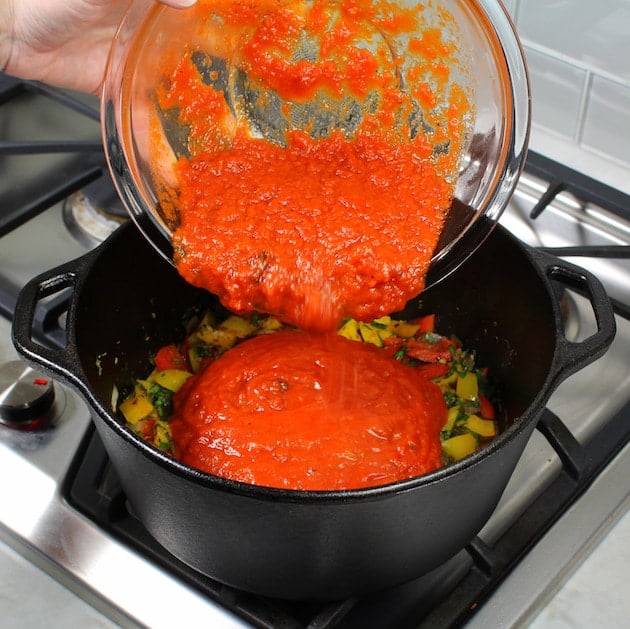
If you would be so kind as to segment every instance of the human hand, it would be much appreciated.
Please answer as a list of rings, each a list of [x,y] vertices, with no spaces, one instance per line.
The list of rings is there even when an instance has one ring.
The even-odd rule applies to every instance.
[[[8,74],[26,79],[39,80],[58,86],[94,93],[99,91],[103,78],[108,53],[117,28],[131,0],[0,0],[0,68]],[[156,0],[176,8],[191,6],[197,0]]]

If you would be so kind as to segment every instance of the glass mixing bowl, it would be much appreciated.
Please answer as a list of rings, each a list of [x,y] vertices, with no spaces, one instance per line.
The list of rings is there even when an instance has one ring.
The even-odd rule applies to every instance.
[[[327,135],[333,127],[349,135],[364,103],[357,103],[342,94],[339,102],[311,101],[289,116],[273,89],[260,98],[260,87],[251,87],[234,61],[234,49],[228,53],[222,24],[202,22],[195,8],[176,10],[149,0],[133,0],[114,41],[106,73],[102,97],[102,124],[107,161],[120,197],[138,228],[164,257],[173,261],[172,234],[177,221],[176,203],[164,203],[164,189],[171,190],[170,198],[176,199],[177,180],[173,169],[178,158],[187,156],[188,129],[176,125],[166,111],[159,110],[155,91],[165,82],[164,66],[176,64],[184,49],[191,48],[200,56],[199,71],[205,73],[204,82],[212,83],[240,105],[234,116],[248,116],[252,132],[277,142],[288,125],[307,124],[311,134]],[[487,237],[509,201],[525,159],[530,123],[530,98],[527,68],[517,34],[501,2],[493,0],[436,0],[423,6],[427,26],[438,29],[454,42],[458,50],[456,63],[451,64],[449,80],[463,86],[470,102],[470,114],[460,156],[453,202],[432,258],[426,286],[437,283],[464,262]],[[392,54],[401,84],[409,80],[405,59]],[[307,58],[314,53],[307,42],[291,55]],[[389,6],[407,7],[416,5],[412,0],[394,0]],[[452,16],[451,28],[444,23],[442,8]],[[379,32],[365,47],[379,47]],[[265,111],[255,104],[261,102],[272,103]],[[156,120],[162,131],[155,142]]]

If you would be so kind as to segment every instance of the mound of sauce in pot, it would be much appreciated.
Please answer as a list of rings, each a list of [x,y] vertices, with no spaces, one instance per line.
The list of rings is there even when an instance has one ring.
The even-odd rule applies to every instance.
[[[452,16],[441,10],[441,29],[425,24],[423,5],[404,8],[377,0],[340,0],[336,2],[298,2],[294,0],[252,0],[244,4],[219,0],[197,4],[199,21],[209,29],[218,24],[214,49],[200,63],[199,50],[193,46],[172,66],[165,68],[166,82],[156,90],[160,110],[176,115],[179,126],[188,130],[187,154],[179,158],[175,168],[177,184],[164,190],[161,208],[177,207],[173,241],[176,266],[186,281],[214,293],[234,313],[267,312],[299,328],[322,331],[335,329],[344,316],[367,321],[398,310],[424,288],[424,279],[452,198],[470,107],[465,91],[449,76],[460,55],[452,37],[447,36]],[[216,58],[233,61],[254,85],[266,85],[259,102],[276,94],[284,104],[277,111],[289,120],[315,101],[325,109],[340,98],[345,104],[328,134],[317,133],[316,122],[283,130],[276,142],[256,136],[242,111],[248,107],[218,87],[226,66]],[[303,41],[316,41],[318,56],[292,55]],[[354,125],[351,108],[358,103],[363,113]],[[156,135],[161,136],[161,121],[155,121]],[[404,49],[394,50],[397,41],[404,42]]]
[[[448,413],[440,388],[412,368],[392,359],[390,355],[370,345],[350,341],[336,334],[327,335],[285,330],[248,339],[230,350],[186,382],[175,398],[175,408],[171,426],[177,459],[193,467],[229,479],[265,486],[293,489],[327,490],[369,487],[404,480],[439,468],[442,464],[439,434]]]

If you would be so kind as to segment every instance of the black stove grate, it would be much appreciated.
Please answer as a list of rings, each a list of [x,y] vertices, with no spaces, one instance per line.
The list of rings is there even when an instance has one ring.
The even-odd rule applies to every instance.
[[[630,195],[607,185],[546,157],[530,151],[527,158],[525,168],[528,173],[548,183],[548,187],[530,212],[530,218],[535,219],[548,207],[559,194],[566,191],[584,203],[590,203],[594,205],[611,211],[621,216],[629,217],[630,211]]]
[[[530,219],[535,220],[553,203],[557,196],[564,192],[571,194],[583,204],[592,204],[607,210],[625,219],[630,219],[630,195],[624,193],[537,153],[529,152],[525,166],[525,172],[549,183],[530,212]],[[558,257],[570,257],[624,259],[630,259],[630,247],[623,245],[606,245],[594,246],[581,245],[577,246],[551,247],[539,247],[540,250]],[[611,298],[611,302],[615,313],[630,320],[630,303]]]
[[[109,177],[101,141],[87,140],[78,140],[62,137],[57,140],[37,141],[12,141],[0,139],[0,158],[23,155],[66,154],[69,158],[59,163],[58,167],[28,183],[28,186],[21,185],[10,188],[0,197],[0,238],[11,231],[93,181],[103,176]],[[19,80],[0,73],[0,107],[10,101],[26,95],[49,100],[93,121],[98,130],[99,111],[70,93],[36,82]]]
[[[37,141],[30,140],[14,141],[0,138],[0,160],[26,155],[62,154],[67,158],[58,162],[54,168],[42,173],[33,181],[22,182],[6,189],[0,196],[0,239],[75,192],[100,179],[108,179],[113,189],[100,140],[78,140],[71,138],[61,137],[55,140]],[[0,108],[11,101],[25,97],[36,99],[44,99],[93,122],[97,131],[100,118],[98,109],[69,92],[38,82],[20,80],[0,73]],[[42,307],[34,326],[35,337],[42,343],[63,346],[66,334],[58,327],[57,318],[67,304],[67,298],[61,295]],[[0,315],[11,321],[20,286],[0,275]]]

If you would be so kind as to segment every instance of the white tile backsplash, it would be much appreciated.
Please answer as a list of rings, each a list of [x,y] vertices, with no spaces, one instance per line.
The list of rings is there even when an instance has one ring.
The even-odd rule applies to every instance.
[[[600,71],[612,74],[630,82],[630,0],[520,0],[517,18],[519,31],[524,39],[528,39]]]
[[[570,139],[575,138],[578,132],[582,113],[582,100],[588,75],[586,71],[562,60],[553,58],[546,54],[531,49],[526,52],[530,76],[532,95],[532,114],[538,124],[548,128],[561,135]]]
[[[600,153],[630,164],[630,87],[609,80],[598,76],[594,76],[588,94],[588,98],[581,140],[584,146]]]
[[[630,0],[507,0],[504,4],[512,16],[524,46],[529,69],[532,89],[532,148],[583,172],[630,193]]]

